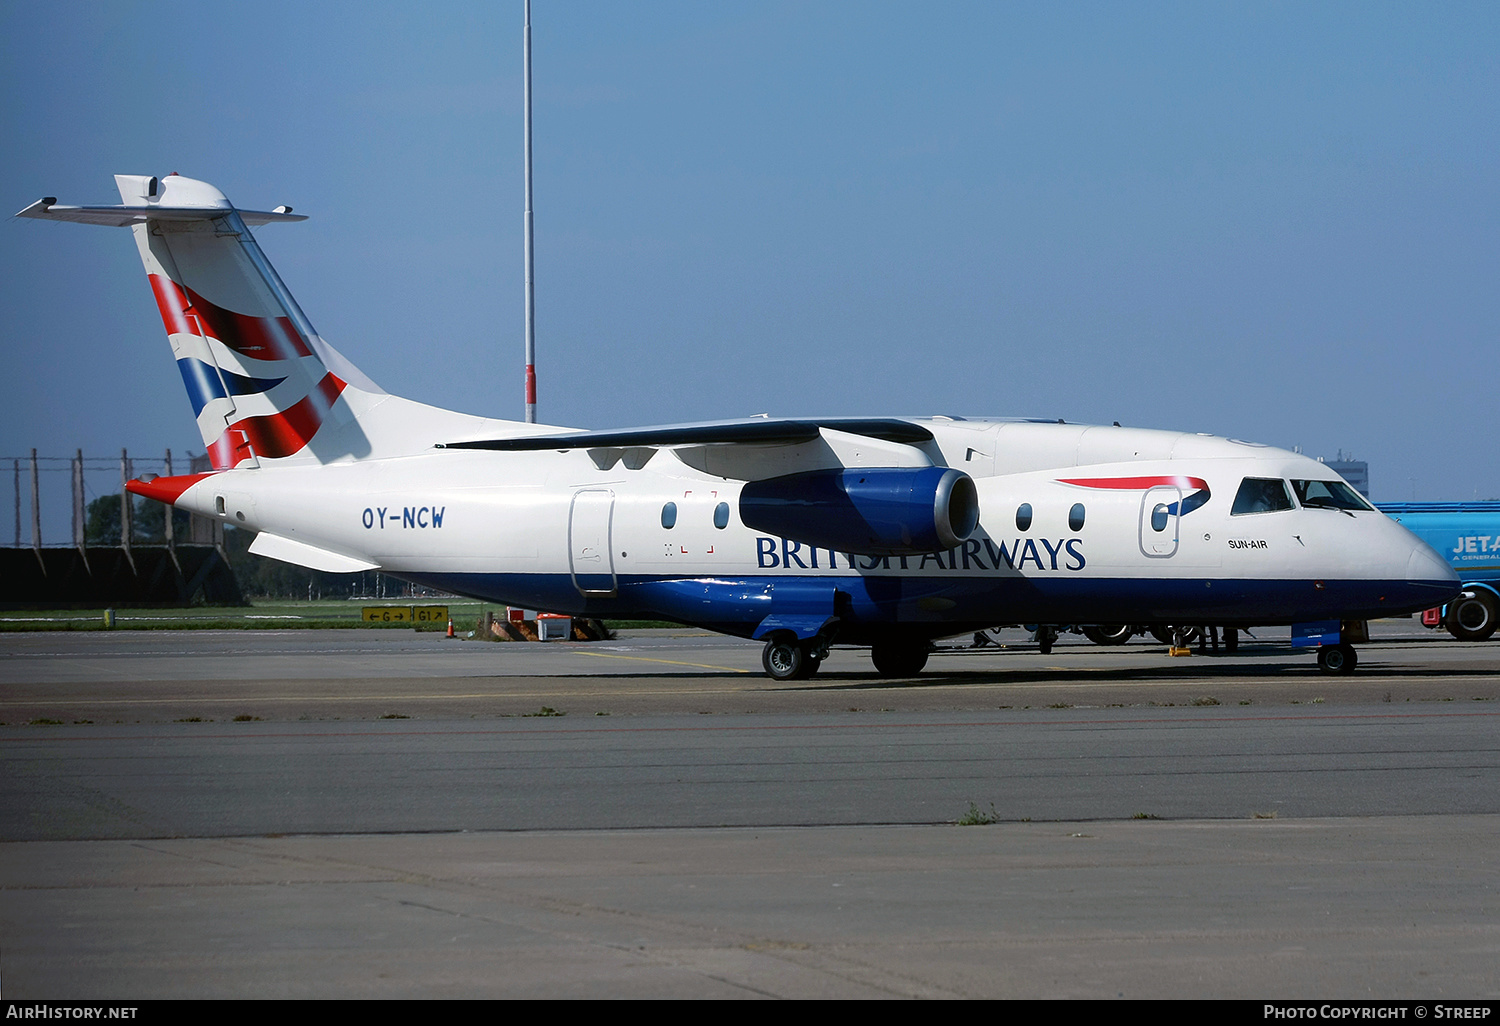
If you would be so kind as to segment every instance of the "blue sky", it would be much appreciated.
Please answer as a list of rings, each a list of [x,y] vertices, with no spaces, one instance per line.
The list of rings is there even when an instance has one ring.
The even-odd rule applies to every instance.
[[[1369,460],[1375,499],[1500,497],[1495,390],[1500,310],[1500,8],[1492,4],[1141,3],[534,2],[537,327],[541,420],[601,428],[760,414],[1020,415],[1203,431]],[[117,202],[111,174],[179,172],[215,183],[242,207],[290,204],[313,220],[259,229],[262,245],[320,332],[387,389],[438,405],[519,420],[522,409],[521,1],[477,4],[175,3],[0,5],[0,93],[6,149],[0,195],[13,211],[46,194],[67,202]],[[0,456],[202,449],[128,232],[11,220],[0,226],[7,374],[0,382]]]

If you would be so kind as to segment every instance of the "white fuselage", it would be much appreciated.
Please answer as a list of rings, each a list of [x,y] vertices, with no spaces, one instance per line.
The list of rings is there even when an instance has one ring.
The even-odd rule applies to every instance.
[[[791,586],[841,593],[841,636],[855,641],[896,622],[939,636],[993,623],[1196,622],[1259,624],[1403,614],[1446,598],[1452,572],[1428,547],[1377,511],[1295,507],[1272,512],[1231,514],[1231,503],[1245,478],[1332,480],[1337,476],[1315,461],[1283,450],[1207,436],[1124,428],[941,419],[915,421],[932,432],[933,442],[917,447],[934,465],[955,467],[972,476],[979,496],[980,524],[970,537],[946,551],[903,555],[853,555],[759,532],[741,523],[737,502],[745,482],[730,475],[809,466],[806,446],[700,446],[652,451],[635,469],[586,449],[510,452],[441,448],[402,457],[227,471],[209,476],[184,492],[177,504],[263,534],[261,551],[286,558],[281,541],[329,555],[328,570],[369,568],[491,600],[578,614],[659,616],[749,635]],[[874,443],[870,459],[889,464],[892,455]],[[1209,493],[1195,509],[1182,500],[1201,490]]]

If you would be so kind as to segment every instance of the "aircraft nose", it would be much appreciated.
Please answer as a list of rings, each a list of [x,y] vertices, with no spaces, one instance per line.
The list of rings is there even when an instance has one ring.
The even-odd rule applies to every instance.
[[[1407,581],[1436,584],[1450,584],[1456,590],[1459,584],[1459,579],[1452,566],[1427,544],[1419,542],[1412,548],[1407,565]]]

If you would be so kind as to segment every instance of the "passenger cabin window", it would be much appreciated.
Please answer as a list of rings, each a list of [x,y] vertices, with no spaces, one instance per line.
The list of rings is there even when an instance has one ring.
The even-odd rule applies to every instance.
[[[1150,524],[1153,531],[1160,532],[1164,531],[1169,521],[1170,511],[1169,506],[1163,503],[1159,503],[1154,506],[1150,518]]]
[[[1236,495],[1231,511],[1231,515],[1242,515],[1286,510],[1294,508],[1284,481],[1277,479],[1246,478],[1242,482]]]
[[[1327,508],[1331,509],[1369,511],[1372,507],[1350,486],[1342,481],[1292,480],[1293,488],[1301,505],[1308,508]]]
[[[670,529],[674,527],[677,519],[677,508],[675,502],[668,502],[662,507],[661,518],[661,524],[664,529]]]
[[[1029,503],[1023,503],[1018,507],[1015,520],[1018,531],[1024,532],[1028,531],[1031,525],[1033,516],[1032,507]]]
[[[714,512],[713,523],[716,528],[721,530],[726,528],[728,524],[730,515],[730,508],[728,502],[720,502],[716,507]]]
[[[1085,506],[1081,503],[1076,503],[1071,507],[1068,520],[1068,524],[1070,529],[1075,532],[1080,531],[1084,525],[1085,519]]]

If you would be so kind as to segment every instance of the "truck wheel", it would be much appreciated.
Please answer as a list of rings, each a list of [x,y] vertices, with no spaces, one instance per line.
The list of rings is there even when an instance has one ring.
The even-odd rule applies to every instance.
[[[1085,637],[1095,644],[1106,646],[1121,645],[1127,643],[1136,632],[1134,628],[1128,625],[1120,626],[1083,626],[1081,630]]]
[[[1177,627],[1164,625],[1150,627],[1149,632],[1159,643],[1171,646],[1175,644],[1174,631],[1182,630],[1182,641],[1184,645],[1188,645],[1196,641],[1202,631],[1197,627]]]
[[[1321,671],[1327,674],[1345,675],[1353,673],[1357,665],[1357,654],[1352,645],[1341,644],[1337,646],[1326,646],[1318,648],[1318,664]]]
[[[1472,598],[1462,597],[1450,603],[1445,623],[1446,628],[1457,640],[1482,641],[1491,637],[1497,629],[1497,605],[1495,599],[1486,592],[1476,592]]]

